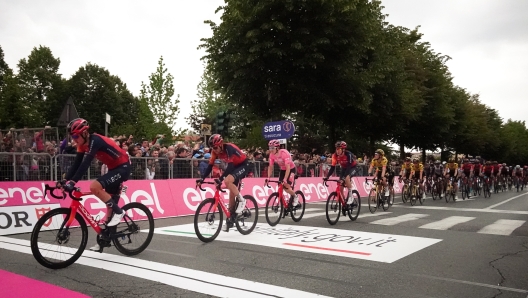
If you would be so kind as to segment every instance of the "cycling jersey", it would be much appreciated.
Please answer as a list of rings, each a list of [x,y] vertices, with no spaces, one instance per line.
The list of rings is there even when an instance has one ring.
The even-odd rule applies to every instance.
[[[244,178],[247,173],[247,159],[245,154],[235,145],[231,143],[224,143],[222,151],[218,153],[214,150],[213,150],[208,166],[202,176],[202,180],[206,177],[211,173],[215,160],[218,159],[222,160],[227,163],[227,167],[219,179],[222,180],[229,175],[232,175],[235,179],[235,184],[237,184],[239,179]]]
[[[388,162],[387,158],[385,157],[381,157],[383,158],[373,159],[371,162],[371,167],[378,169],[376,170],[381,170],[382,168],[387,166]]]
[[[508,167],[504,166],[502,167],[501,168],[501,174],[506,175],[507,175],[509,171]]]
[[[501,167],[500,165],[493,165],[493,171],[494,173],[498,173]]]
[[[484,165],[482,171],[488,176],[492,173],[493,169],[493,166],[489,165],[485,166]]]
[[[474,167],[473,167],[475,174],[481,173],[480,172],[482,167],[480,163],[474,164]]]
[[[407,172],[405,173],[410,173],[410,172],[412,168],[412,163],[410,162],[404,162],[404,163],[401,168],[401,170]]]
[[[442,174],[444,170],[443,166],[441,165],[437,165],[439,166],[434,166],[433,169],[433,173],[437,175],[442,175]]]
[[[94,157],[99,160],[108,167],[109,171],[113,170],[121,165],[130,163],[129,157],[125,150],[120,148],[113,139],[94,133],[89,136],[89,142],[77,147],[77,155],[65,178],[67,180],[72,180],[76,182],[80,180],[84,174],[89,168]]]
[[[327,175],[327,178],[331,176],[335,170],[335,168],[338,163],[341,167],[342,178],[347,178],[345,177],[351,175],[351,169],[357,165],[357,163],[352,152],[345,150],[342,155],[338,155],[335,152],[332,156],[332,162],[331,167]]]
[[[457,169],[458,169],[458,163],[452,162],[454,163],[447,163],[447,168],[452,171],[453,171]]]
[[[523,175],[523,173],[522,169],[519,169],[515,171],[515,175],[519,177]]]
[[[291,161],[291,156],[289,152],[285,149],[280,149],[277,154],[270,154],[269,159],[269,165],[273,165],[275,161],[279,166],[281,170],[286,170],[286,166],[288,165],[290,166],[290,170],[295,168],[295,166],[292,160]]]
[[[472,164],[468,162],[469,163],[464,163],[462,166],[462,170],[465,172],[470,172],[472,170],[473,166]]]
[[[415,172],[419,172],[423,171],[424,167],[422,163],[418,163],[418,164],[413,163],[412,166],[412,171]]]

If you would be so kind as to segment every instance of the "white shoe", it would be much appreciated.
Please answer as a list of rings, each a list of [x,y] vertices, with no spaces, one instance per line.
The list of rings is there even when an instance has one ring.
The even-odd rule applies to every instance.
[[[294,207],[298,205],[299,204],[299,200],[297,195],[295,195],[293,199],[293,205]]]
[[[389,190],[386,190],[385,192],[385,196],[389,196],[390,194]]]
[[[235,213],[241,213],[244,209],[246,204],[246,200],[242,197],[240,199],[236,198],[239,200],[237,206],[237,210],[236,208]]]
[[[97,244],[96,244],[88,249],[91,251],[95,251],[99,252],[100,250],[100,246]]]
[[[121,220],[124,216],[125,215],[124,211],[120,214],[116,214],[114,213],[111,220],[105,225],[108,227],[115,226],[119,224]]]
[[[441,192],[440,197],[441,198],[443,198],[443,194]]]
[[[454,200],[456,200],[454,201],[458,200],[458,196],[455,196]]]
[[[348,206],[349,205],[353,203],[353,199],[351,195],[349,195],[347,202]]]

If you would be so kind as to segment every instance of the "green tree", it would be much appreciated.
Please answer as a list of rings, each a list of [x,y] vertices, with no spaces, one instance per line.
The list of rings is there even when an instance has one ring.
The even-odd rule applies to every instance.
[[[152,112],[157,123],[165,123],[172,130],[176,122],[179,111],[178,109],[179,95],[173,100],[174,92],[173,77],[167,70],[163,61],[163,56],[161,56],[158,62],[158,66],[155,72],[149,76],[149,84],[147,85],[142,82],[142,87],[140,93],[140,100],[145,100]]]
[[[202,39],[202,46],[207,52],[205,58],[208,69],[215,80],[215,85],[230,103],[234,104],[237,108],[251,111],[263,119],[278,120],[282,112],[296,112],[302,109],[306,116],[316,116],[335,123],[335,119],[347,115],[343,111],[347,109],[365,108],[370,99],[369,89],[373,84],[375,77],[367,58],[370,50],[381,31],[382,17],[379,1],[296,1],[268,0],[255,2],[239,0],[229,2],[218,9],[223,11],[222,22],[219,26],[208,20],[213,32],[213,37]]]
[[[215,116],[222,106],[228,104],[222,98],[220,94],[215,90],[214,82],[212,77],[208,71],[205,68],[200,81],[197,87],[197,99],[193,100],[191,105],[192,111],[190,115],[186,119],[191,128],[197,133],[201,130],[201,124],[214,124]]]
[[[514,121],[510,119],[504,124],[501,134],[501,139],[505,149],[502,154],[501,159],[497,159],[502,162],[503,161],[511,165],[521,165],[526,164],[526,160],[528,160],[528,131],[526,125],[524,121]]]
[[[57,99],[52,94],[55,88],[60,88],[58,85],[62,83],[60,75],[58,71],[60,64],[60,59],[54,57],[51,51],[48,47],[40,46],[38,48],[34,47],[28,58],[21,59],[18,64],[19,72],[17,76],[19,83],[21,95],[21,107],[24,112],[20,115],[23,119],[25,125],[32,127],[41,127],[47,123],[46,119],[47,113],[51,108],[50,98]]]

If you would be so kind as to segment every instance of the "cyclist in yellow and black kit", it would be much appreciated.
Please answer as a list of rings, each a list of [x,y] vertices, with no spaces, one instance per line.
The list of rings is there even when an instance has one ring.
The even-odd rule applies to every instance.
[[[401,170],[399,175],[400,177],[404,176],[404,177],[407,181],[409,179],[412,168],[411,158],[407,156],[404,162],[401,167]]]
[[[424,167],[422,163],[421,164],[417,158],[414,158],[413,161],[411,172],[411,178],[417,180],[417,182],[421,191],[422,195],[423,194],[424,190],[422,182],[423,177]]]
[[[454,201],[458,200],[458,186],[456,182],[457,182],[458,168],[458,163],[455,162],[454,158],[450,158],[444,169],[444,175],[446,179],[447,182],[446,181],[444,192],[445,192],[447,187],[447,183],[449,183],[450,179],[450,177],[453,179],[454,183],[455,197]]]
[[[371,162],[368,172],[370,176],[374,167],[376,170],[375,174],[379,180],[380,180],[384,190],[385,190],[385,196],[389,196],[389,189],[387,186],[387,167],[388,161],[386,157],[384,157],[384,151],[381,149],[377,149],[375,152],[374,157]]]

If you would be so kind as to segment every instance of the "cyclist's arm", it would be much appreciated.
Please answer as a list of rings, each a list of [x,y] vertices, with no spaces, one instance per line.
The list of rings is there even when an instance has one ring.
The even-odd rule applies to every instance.
[[[69,180],[74,176],[82,162],[85,154],[84,152],[78,152],[71,167],[69,169],[64,179]]]
[[[336,167],[337,161],[337,159],[335,155],[333,153],[332,157],[332,161],[330,169],[326,177],[327,180],[334,172]]]
[[[386,170],[386,166],[383,166],[382,169],[382,175],[381,176],[382,178],[385,177]]]
[[[76,182],[79,181],[89,168],[94,158],[94,155],[87,154],[83,154],[84,156],[80,165],[75,173],[71,178],[66,180],[71,180]]]

